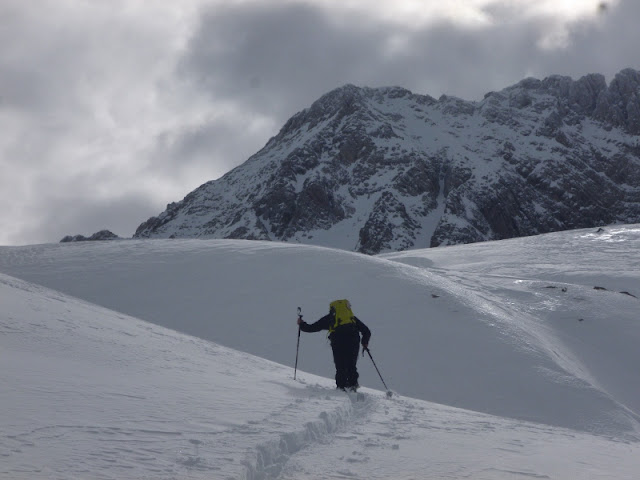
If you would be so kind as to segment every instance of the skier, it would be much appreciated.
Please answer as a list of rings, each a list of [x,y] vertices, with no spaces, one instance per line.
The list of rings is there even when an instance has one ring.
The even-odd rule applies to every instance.
[[[356,366],[359,350],[360,334],[362,334],[361,342],[363,349],[367,349],[371,333],[368,327],[353,314],[349,300],[337,300],[330,303],[330,312],[312,324],[308,324],[299,317],[297,322],[302,332],[317,332],[323,330],[329,330],[328,338],[330,339],[336,371],[335,380],[338,389],[356,391],[359,386],[358,381],[359,376]]]

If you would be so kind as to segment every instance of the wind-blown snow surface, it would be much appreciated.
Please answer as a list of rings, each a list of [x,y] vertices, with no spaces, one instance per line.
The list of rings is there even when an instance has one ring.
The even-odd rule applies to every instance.
[[[639,401],[639,300],[620,291],[640,296],[640,226],[623,226],[599,234],[584,230],[497,242],[391,254],[382,259],[316,247],[263,242],[182,240],[125,241],[0,248],[0,272],[56,289],[56,291],[0,274],[0,355],[3,367],[0,371],[0,476],[7,478],[522,478],[635,478],[640,467]],[[295,307],[301,305],[309,322],[326,313],[329,299],[349,297],[358,316],[373,329],[371,350],[389,386],[401,394],[389,400],[380,392],[366,389],[367,401],[358,404],[332,389],[332,381],[305,372],[332,376],[330,351],[323,334],[302,334],[298,381],[292,379],[292,369],[226,347],[233,347],[292,366],[295,356]],[[360,360],[361,383],[376,388],[382,385],[367,358]],[[131,315],[218,342],[212,343],[138,320]],[[123,313],[109,311],[58,292],[64,292]],[[408,395],[444,404],[409,399]]]

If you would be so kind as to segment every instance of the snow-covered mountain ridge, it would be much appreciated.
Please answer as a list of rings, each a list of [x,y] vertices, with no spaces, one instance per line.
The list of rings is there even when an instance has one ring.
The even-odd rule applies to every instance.
[[[173,238],[190,237],[276,240],[321,245],[373,254],[383,252],[509,238],[561,230],[640,221],[640,72],[628,68],[618,73],[608,86],[602,75],[592,74],[575,81],[568,77],[553,76],[540,80],[529,78],[475,103],[444,95],[438,100],[400,88],[358,88],[350,84],[326,94],[307,109],[293,116],[264,148],[222,178],[206,183],[137,228],[135,238]]]

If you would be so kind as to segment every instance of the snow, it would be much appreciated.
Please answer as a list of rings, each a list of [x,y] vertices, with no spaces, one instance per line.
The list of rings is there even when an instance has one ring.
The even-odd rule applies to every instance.
[[[482,479],[545,478],[557,479],[636,478],[640,465],[639,299],[640,295],[640,224],[605,228],[604,232],[581,230],[502,241],[395,253],[372,257],[326,248],[290,244],[225,240],[130,240],[0,248],[0,408],[0,479],[128,478],[192,479],[465,478]],[[356,314],[372,329],[371,352],[393,394],[391,400],[383,394],[381,380],[367,357],[358,360],[365,399],[362,403],[333,388],[331,354],[323,333],[301,335],[297,380],[292,380],[296,338],[295,307],[301,306],[307,322],[321,317],[335,298],[350,298]]]
[[[0,397],[3,413],[0,440],[0,477],[13,479],[24,478],[243,478],[248,470],[262,468],[258,463],[258,448],[266,448],[275,437],[300,432],[307,423],[321,432],[326,422],[318,415],[322,412],[336,418],[349,407],[347,398],[336,398],[335,393],[305,395],[305,386],[292,382],[289,368],[135,319],[2,275],[0,279],[0,289],[3,306],[1,348],[4,367],[1,374],[3,388]],[[306,376],[320,385],[330,385],[328,380]]]

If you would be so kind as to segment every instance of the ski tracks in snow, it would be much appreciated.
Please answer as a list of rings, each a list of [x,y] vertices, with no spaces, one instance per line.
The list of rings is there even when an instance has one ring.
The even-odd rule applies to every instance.
[[[303,431],[283,435],[278,439],[258,446],[257,458],[253,465],[248,465],[248,480],[277,479],[281,480],[333,478],[365,479],[371,476],[371,466],[366,464],[382,450],[397,453],[399,449],[398,439],[408,439],[415,422],[413,405],[396,397],[389,399],[380,391],[363,389],[365,400],[358,401],[355,395],[330,390],[320,386],[309,386],[303,392],[307,399],[299,398],[298,402],[314,402],[319,398],[339,402],[333,411],[322,411],[317,419],[306,423]],[[328,457],[317,455],[317,450],[339,452]],[[421,409],[418,415],[425,414]]]
[[[637,461],[632,460],[632,452],[637,450],[637,444],[557,427],[500,417],[397,396],[387,399],[382,392],[367,390],[365,402],[351,404],[341,422],[328,429],[324,435],[301,442],[296,450],[282,456],[277,472],[255,472],[265,474],[251,479],[306,480],[373,480],[377,479],[412,480],[423,479],[436,480],[469,478],[483,480],[606,478],[614,471],[616,478],[630,480],[637,477]],[[576,455],[576,452],[589,452],[589,455]],[[581,458],[578,462],[566,459]]]
[[[430,417],[435,411],[428,409],[428,404],[395,395],[388,399],[383,392],[368,390],[362,406],[355,402],[353,414],[341,429],[322,441],[309,445],[290,458],[278,479],[282,480],[341,479],[361,480],[377,478],[437,478],[432,476],[424,477],[433,467],[433,454],[427,453],[424,437],[426,431],[435,431],[440,429],[459,428],[468,433],[469,425],[455,427],[455,420],[449,424],[449,417],[431,422]],[[424,450],[424,467],[417,471],[404,472],[408,458],[412,458],[411,465],[421,456],[407,450],[408,446]],[[478,426],[479,431],[486,428],[484,424]]]
[[[274,412],[271,417],[261,422],[261,429],[276,432],[275,438],[258,444],[254,451],[248,453],[245,462],[247,480],[271,480],[289,477],[287,471],[296,470],[295,464],[292,468],[288,465],[296,455],[316,445],[327,445],[339,440],[358,438],[360,434],[358,427],[367,423],[370,413],[375,410],[382,393],[371,391],[365,394],[364,401],[357,401],[356,396],[317,385],[310,385],[301,390],[292,390],[292,394],[296,397],[295,401],[280,412]],[[277,433],[282,425],[291,425],[293,417],[307,414],[314,409],[319,412],[317,417],[304,423],[303,427],[297,431]],[[366,453],[355,451],[353,456],[346,460],[347,464],[366,460]]]

